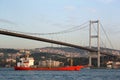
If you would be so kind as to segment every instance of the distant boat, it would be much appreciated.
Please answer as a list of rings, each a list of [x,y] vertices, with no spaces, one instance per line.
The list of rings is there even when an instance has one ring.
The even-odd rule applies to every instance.
[[[120,69],[120,62],[118,61],[109,61],[105,64],[107,64],[107,68],[112,69],[112,68],[115,69]]]

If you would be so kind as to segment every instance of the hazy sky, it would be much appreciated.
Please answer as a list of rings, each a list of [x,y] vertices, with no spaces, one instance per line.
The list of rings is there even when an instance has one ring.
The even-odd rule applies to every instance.
[[[72,27],[77,26],[87,21],[92,20],[100,20],[105,30],[106,30],[113,45],[115,49],[120,49],[120,4],[120,0],[0,0],[0,28],[25,32],[47,33],[52,32],[62,31],[63,30],[68,29]],[[11,37],[0,35],[0,47],[5,48],[32,48],[41,47],[44,45],[49,45],[44,43],[30,40],[18,38]],[[68,35],[72,38],[70,38],[73,43],[75,42],[80,45],[84,45],[88,44],[88,35],[85,35],[88,33],[82,35],[82,30],[81,33],[79,32],[80,34],[71,33]],[[62,39],[67,41],[67,39],[63,39],[66,35],[66,34],[59,35],[61,36],[56,35],[57,39],[59,38],[59,41],[61,37]],[[108,43],[105,44],[108,45],[110,47]],[[81,38],[83,38],[83,42],[82,40]],[[104,41],[107,42],[107,41],[108,40]]]

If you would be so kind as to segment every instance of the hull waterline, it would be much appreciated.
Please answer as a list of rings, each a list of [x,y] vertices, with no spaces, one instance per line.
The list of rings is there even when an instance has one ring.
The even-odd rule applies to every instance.
[[[46,67],[48,68],[42,67],[37,68],[31,67],[19,67],[15,66],[14,69],[17,70],[36,70],[49,71],[78,71],[83,68],[85,67],[81,66],[73,66],[59,67],[50,68]]]

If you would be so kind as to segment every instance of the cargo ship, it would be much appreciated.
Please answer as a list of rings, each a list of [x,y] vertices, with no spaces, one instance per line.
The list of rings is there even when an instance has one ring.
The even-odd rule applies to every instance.
[[[47,61],[46,65],[47,64],[47,66],[45,65],[39,65],[41,64],[37,65],[34,65],[34,58],[33,57],[29,57],[29,55],[24,56],[26,57],[19,58],[17,61],[16,59],[17,63],[16,61],[16,66],[14,66],[14,69],[17,70],[36,70],[49,71],[78,71],[83,68],[85,67],[81,65],[73,66],[62,66],[56,65],[52,65],[52,61],[50,60],[51,61]]]

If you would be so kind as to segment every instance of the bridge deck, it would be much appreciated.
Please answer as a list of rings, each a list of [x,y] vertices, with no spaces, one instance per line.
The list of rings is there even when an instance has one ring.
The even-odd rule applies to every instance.
[[[0,34],[11,36],[23,38],[29,39],[33,40],[46,42],[51,43],[57,44],[61,45],[68,46],[80,49],[86,50],[92,52],[97,52],[97,50],[85,47],[73,44],[64,42],[57,41],[44,38],[32,36],[20,33],[13,32],[2,30],[0,30]],[[113,55],[108,53],[103,52],[99,52],[102,54],[107,55]]]

